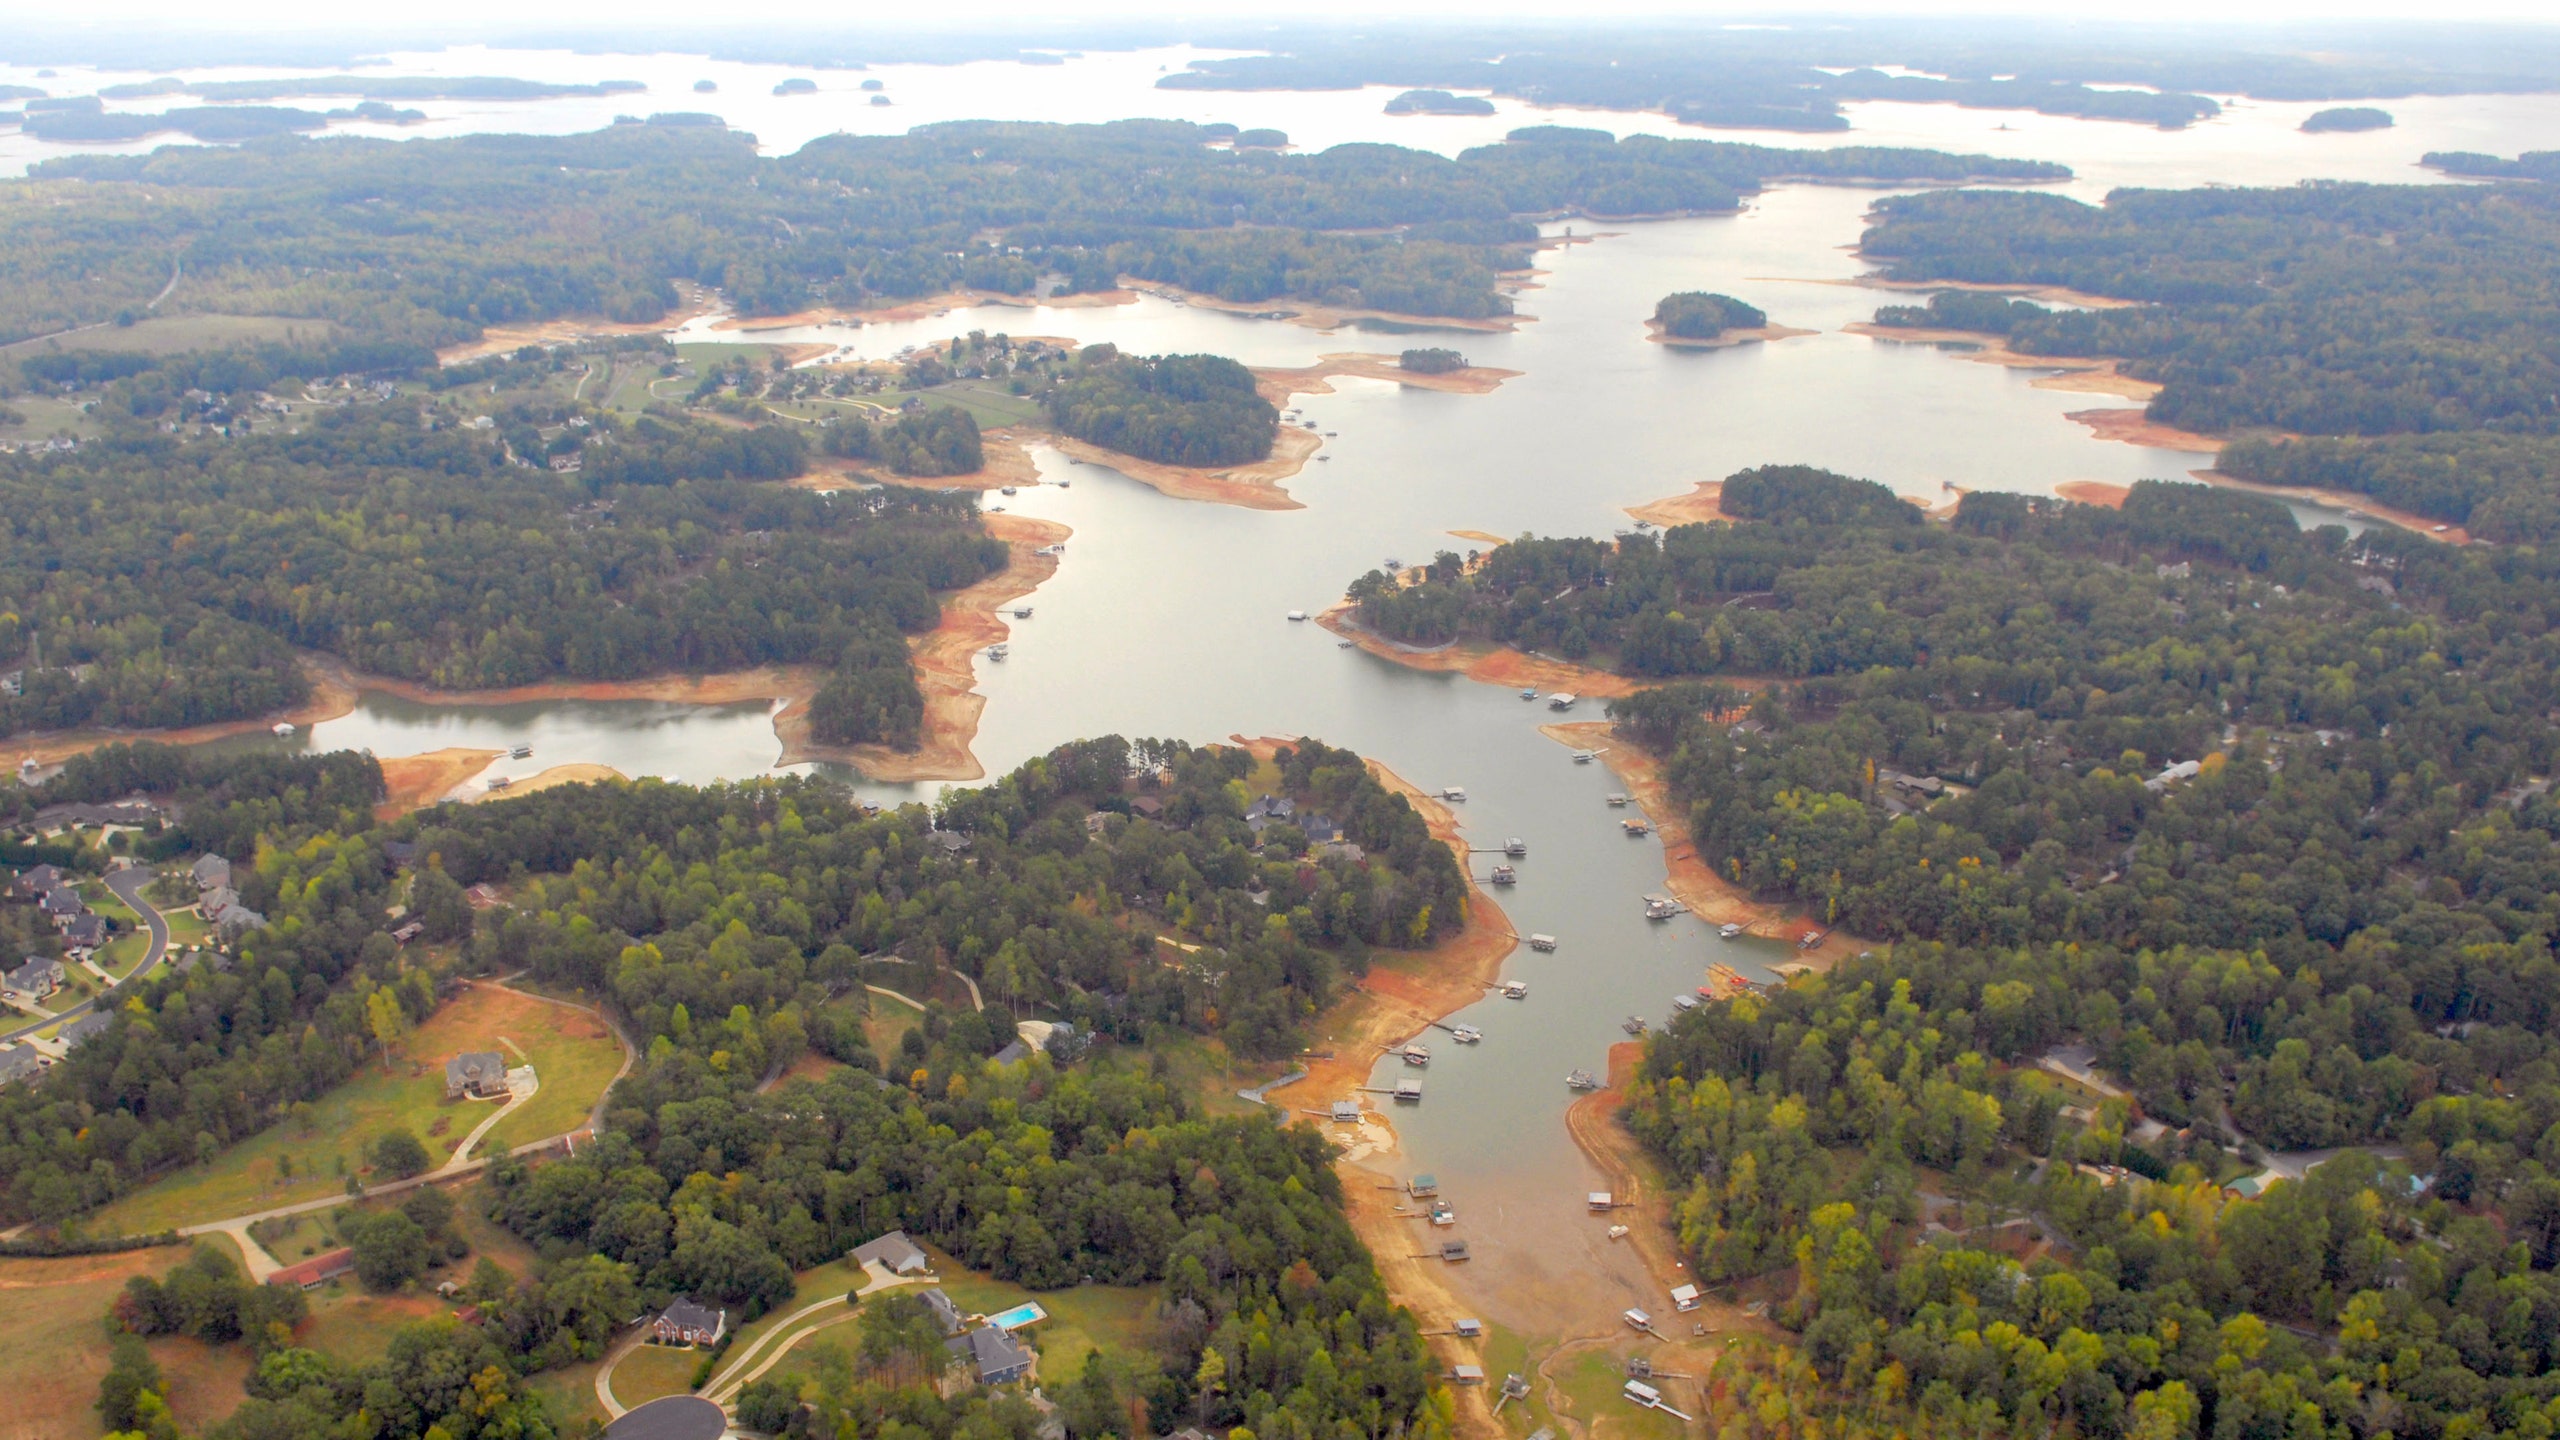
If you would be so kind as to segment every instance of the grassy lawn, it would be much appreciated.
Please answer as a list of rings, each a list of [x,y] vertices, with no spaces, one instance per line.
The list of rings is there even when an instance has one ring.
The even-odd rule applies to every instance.
[[[370,1364],[382,1358],[398,1330],[406,1325],[451,1314],[454,1306],[429,1292],[377,1295],[364,1291],[350,1276],[333,1281],[310,1293],[311,1317],[296,1336],[298,1344],[352,1365]]]
[[[45,349],[133,351],[162,355],[257,341],[318,343],[330,339],[335,327],[323,320],[275,317],[199,314],[149,317],[129,326],[107,326],[35,342],[0,348],[0,355],[26,354]]]
[[[635,1408],[646,1401],[670,1395],[689,1393],[689,1383],[702,1358],[702,1351],[644,1343],[629,1353],[613,1371],[612,1388],[616,1399],[627,1408]]]
[[[595,1393],[594,1381],[601,1362],[590,1361],[536,1374],[524,1380],[525,1387],[541,1397],[557,1433],[564,1435],[580,1434],[590,1420],[599,1429],[608,1419]]]
[[[874,1054],[887,1061],[898,1056],[898,1046],[905,1033],[921,1024],[924,1013],[921,1009],[892,998],[873,994],[866,990],[836,1003],[848,1006],[868,1002],[868,1015],[864,1023],[865,1033]]]
[[[0,1306],[0,1393],[9,1399],[0,1409],[0,1440],[89,1440],[103,1432],[91,1405],[109,1356],[98,1322],[129,1276],[164,1273],[185,1260],[189,1252],[177,1246],[107,1255],[56,1259],[0,1259],[0,1287],[10,1302]],[[184,1411],[195,1399],[186,1392],[197,1387],[173,1383],[172,1403]]]
[[[1153,1288],[1086,1285],[1041,1294],[967,1270],[948,1257],[934,1251],[935,1268],[954,1303],[966,1314],[994,1314],[1026,1301],[1037,1301],[1050,1317],[1019,1333],[1041,1356],[1037,1373],[1045,1384],[1065,1384],[1080,1372],[1086,1355],[1098,1348],[1115,1353],[1142,1350],[1148,1343],[1148,1316],[1158,1296]]]
[[[594,1019],[490,986],[479,986],[450,1001],[397,1048],[390,1070],[369,1062],[355,1078],[313,1103],[302,1119],[287,1119],[224,1151],[208,1165],[189,1166],[111,1205],[91,1223],[98,1233],[147,1231],[244,1213],[340,1193],[347,1173],[364,1172],[364,1148],[393,1126],[407,1125],[439,1161],[490,1112],[489,1102],[444,1101],[441,1064],[463,1050],[504,1049],[500,1037],[514,1040],[542,1066],[545,1055],[558,1050],[566,1077],[555,1084],[546,1070],[543,1091],[527,1110],[550,1098],[580,1116],[595,1102],[596,1090],[578,1095],[578,1075],[596,1073],[588,1057],[570,1058],[578,1041],[556,1039],[564,1018],[595,1026]],[[585,1043],[616,1051],[608,1036]],[[618,1052],[602,1076],[619,1063]]]
[[[1559,1380],[1574,1413],[1595,1430],[1603,1420],[1611,1440],[1682,1440],[1687,1428],[1671,1415],[1638,1406],[1622,1397],[1625,1380],[1620,1357],[1606,1350],[1580,1352],[1563,1370]],[[1666,1402],[1696,1414],[1696,1385],[1690,1381],[1671,1381],[1663,1391]]]
[[[1486,1371],[1486,1387],[1496,1396],[1506,1374],[1532,1375],[1527,1337],[1504,1327],[1488,1323],[1484,1340],[1475,1342],[1453,1339],[1441,1342],[1451,1347],[1446,1353],[1460,1356],[1472,1350],[1480,1357],[1475,1361]],[[1507,1435],[1524,1435],[1536,1429],[1554,1425],[1554,1416],[1548,1411],[1533,1376],[1530,1396],[1504,1404],[1499,1418]]]
[[[622,1050],[604,1024],[592,1013],[558,1005],[536,1004],[525,1023],[502,1033],[519,1047],[537,1070],[539,1088],[535,1096],[492,1129],[477,1154],[493,1154],[498,1147],[521,1144],[581,1128],[623,1062]]]

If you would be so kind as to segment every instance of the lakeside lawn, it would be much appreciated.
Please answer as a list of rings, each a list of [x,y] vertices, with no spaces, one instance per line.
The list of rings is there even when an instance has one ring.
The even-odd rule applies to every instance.
[[[551,1100],[554,1110],[583,1118],[620,1062],[619,1049],[591,1016],[483,984],[447,1003],[401,1043],[387,1072],[377,1058],[346,1083],[309,1104],[305,1115],[282,1120],[217,1155],[210,1164],[186,1167],[114,1203],[89,1221],[94,1233],[139,1233],[206,1221],[343,1193],[346,1175],[366,1171],[365,1148],[393,1126],[407,1126],[422,1139],[438,1164],[491,1110],[491,1101],[444,1101],[442,1064],[463,1050],[506,1049],[503,1040],[514,1040],[533,1060],[544,1081],[528,1112]],[[563,1020],[581,1021],[594,1034],[575,1036]],[[599,1065],[594,1050],[611,1056]]]

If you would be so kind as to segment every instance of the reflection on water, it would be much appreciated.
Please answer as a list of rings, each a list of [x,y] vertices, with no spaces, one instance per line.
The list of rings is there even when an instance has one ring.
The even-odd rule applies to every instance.
[[[1853,284],[1865,191],[1800,187],[1772,191],[1739,216],[1614,226],[1606,239],[1546,252],[1519,330],[1450,339],[1477,363],[1525,372],[1488,396],[1455,396],[1354,379],[1298,403],[1334,438],[1288,487],[1308,508],[1279,514],[1171,501],[1112,472],[1035,450],[1045,484],[1001,503],[1075,528],[1064,564],[1013,631],[1008,662],[980,666],[987,703],[976,751],[992,775],[1077,735],[1313,734],[1377,757],[1426,790],[1465,785],[1463,819],[1479,845],[1522,835],[1531,848],[1502,904],[1519,930],[1559,936],[1555,954],[1514,953],[1505,972],[1530,984],[1526,1002],[1489,999],[1466,1012],[1482,1045],[1435,1044],[1423,1105],[1398,1111],[1405,1169],[1435,1171],[1465,1218],[1459,1235],[1570,1236],[1569,1246],[1601,1245],[1579,1198],[1595,1182],[1561,1125],[1567,1069],[1600,1069],[1630,1014],[1658,1023],[1717,959],[1762,978],[1784,945],[1720,941],[1695,918],[1645,922],[1638,899],[1663,885],[1659,839],[1628,840],[1601,797],[1624,784],[1537,733],[1550,713],[1491,686],[1389,666],[1285,615],[1319,609],[1380,560],[1469,546],[1448,530],[1602,535],[1628,524],[1624,508],[1754,464],[1803,461],[1873,478],[1935,504],[1955,485],[2048,494],[2061,482],[2178,478],[2210,457],[2095,440],[2068,413],[2130,402],[2036,388],[2033,374],[1840,331],[1895,297]],[[510,107],[433,106],[433,134],[492,127],[586,129],[607,109],[690,108],[697,74],[721,82],[709,104],[783,149],[840,124],[875,130],[964,113],[1076,118],[1162,113],[1280,126],[1317,143],[1357,138],[1452,145],[1497,134],[1524,116],[1384,122],[1371,95],[1207,95],[1151,89],[1158,57],[1096,56],[1063,66],[879,70],[898,105],[879,113],[851,98],[856,75],[822,77],[820,96],[782,102],[764,94],[781,71],[685,59],[450,52],[434,61],[449,72],[650,80],[652,96]],[[1856,106],[1857,131],[1778,143],[1909,142],[2062,159],[2080,168],[2075,194],[2123,183],[2282,183],[2310,174],[2402,179],[2425,148],[2515,149],[2560,143],[2560,96],[2393,101],[2400,128],[2361,136],[2296,136],[2302,106],[2247,105],[2190,132],[1908,105]],[[580,760],[696,782],[766,773],[779,754],[766,707],[576,702],[471,709],[367,693],[355,713],[282,744],[366,747],[388,756],[450,746],[535,748],[512,774]],[[973,328],[1304,366],[1326,351],[1400,348],[1392,337],[1324,333],[1150,300],[1124,307],[966,310],[915,322],[756,336],[846,343],[874,358]],[[1730,292],[1815,336],[1708,353],[1647,344],[1641,322],[1667,291]],[[1493,1318],[1551,1333],[1556,1317],[1502,1313],[1514,1250],[1497,1243],[1454,1281]],[[859,784],[874,799],[931,799],[939,787]],[[1610,128],[1667,128],[1659,120],[1616,115]]]

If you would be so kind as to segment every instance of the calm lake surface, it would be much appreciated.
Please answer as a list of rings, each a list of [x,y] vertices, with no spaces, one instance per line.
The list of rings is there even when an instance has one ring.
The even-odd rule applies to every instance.
[[[1557,954],[1514,953],[1505,972],[1530,983],[1528,1001],[1487,1000],[1462,1017],[1486,1033],[1474,1048],[1435,1033],[1424,1104],[1397,1111],[1401,1172],[1435,1171],[1482,1258],[1452,1278],[1487,1318],[1541,1335],[1612,1325],[1616,1306],[1662,1302],[1636,1291],[1581,1197],[1599,1184],[1565,1134],[1566,1070],[1601,1069],[1629,1014],[1660,1022],[1718,959],[1760,976],[1785,946],[1721,942],[1698,920],[1644,921],[1638,899],[1664,881],[1659,841],[1625,839],[1602,798],[1621,784],[1537,733],[1552,713],[1500,689],[1387,665],[1286,614],[1321,609],[1370,566],[1469,546],[1447,532],[1605,534],[1629,525],[1624,509],[1755,464],[1802,461],[1876,479],[1935,504],[1954,486],[2049,494],[2061,482],[2181,478],[2210,457],[2097,440],[2067,413],[2130,403],[2033,387],[2034,373],[1972,363],[1962,354],[1841,333],[1898,296],[1857,285],[1853,246],[1875,192],[1800,186],[1775,189],[1738,216],[1608,226],[1602,239],[1547,251],[1516,332],[1435,336],[1481,364],[1525,372],[1488,396],[1456,396],[1355,379],[1296,402],[1332,439],[1288,488],[1308,508],[1277,514],[1170,500],[1111,471],[1036,452],[1046,483],[995,503],[1074,527],[1064,564],[1013,628],[1009,661],[979,665],[988,704],[975,749],[992,775],[1075,736],[1313,735],[1375,756],[1424,789],[1466,786],[1461,816],[1477,846],[1521,835],[1531,848],[1502,904],[1519,930],[1560,936]],[[1083,56],[1064,65],[879,68],[893,106],[870,107],[854,72],[813,72],[819,95],[776,100],[768,90],[791,70],[680,57],[451,51],[396,59],[395,73],[500,74],[559,80],[645,79],[650,94],[506,105],[427,102],[431,124],[388,133],[571,132],[651,109],[714,109],[779,151],[839,128],[875,134],[962,116],[1095,120],[1147,114],[1281,127],[1308,146],[1379,139],[1451,152],[1542,120],[1667,134],[1658,117],[1535,111],[1504,100],[1494,118],[1385,118],[1384,92],[1225,95],[1152,88],[1192,52]],[[1947,107],[1860,105],[1847,135],[1746,137],[1787,145],[1906,143],[2062,160],[2079,171],[2066,192],[2094,199],[2116,185],[2281,184],[2312,177],[2414,182],[2425,149],[2519,150],[2560,145],[2560,96],[2390,101],[2399,128],[2361,135],[2300,136],[2310,106],[2239,103],[2221,119],[2183,132]],[[536,747],[514,774],[579,760],[696,782],[767,773],[779,757],[767,707],[604,703],[439,707],[368,693],[353,714],[280,744],[407,754],[451,745]],[[1396,349],[1412,340],[1243,319],[1149,298],[1129,306],[1070,309],[982,307],[912,322],[723,337],[823,341],[875,358],[972,329],[1112,342],[1140,352],[1210,350],[1260,365],[1306,366],[1330,351]],[[1723,290],[1814,336],[1707,353],[1648,344],[1641,323],[1667,291]],[[1565,1273],[1614,1275],[1563,1311],[1522,1299]],[[881,801],[931,800],[940,786],[880,786],[830,770]],[[0,134],[0,169],[65,150]],[[62,94],[133,76],[78,74],[42,83]]]

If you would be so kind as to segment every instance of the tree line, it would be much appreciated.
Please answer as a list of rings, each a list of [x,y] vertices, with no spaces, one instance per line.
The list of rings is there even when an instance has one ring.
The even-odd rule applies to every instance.
[[[1056,378],[1041,397],[1053,421],[1065,434],[1138,458],[1175,465],[1208,466],[1241,464],[1269,457],[1280,425],[1277,408],[1259,394],[1252,372],[1231,358],[1209,355],[1120,356],[1114,347],[1099,344],[1080,351],[1074,369]]]

